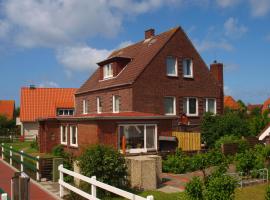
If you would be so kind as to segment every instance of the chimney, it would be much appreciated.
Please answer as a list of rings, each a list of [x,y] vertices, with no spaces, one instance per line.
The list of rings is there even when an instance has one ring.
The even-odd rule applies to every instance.
[[[210,72],[214,78],[218,81],[221,86],[223,86],[223,64],[221,63],[219,63],[215,60],[210,66]]]
[[[145,39],[151,38],[151,37],[155,36],[155,30],[152,28],[145,31]]]
[[[219,92],[220,100],[220,113],[223,114],[224,110],[224,88],[223,71],[223,65],[222,63],[218,63],[216,60],[211,64],[210,65],[210,72],[214,78],[218,81],[220,88],[220,94]]]
[[[36,88],[35,85],[32,84],[28,87],[31,89],[35,89]]]

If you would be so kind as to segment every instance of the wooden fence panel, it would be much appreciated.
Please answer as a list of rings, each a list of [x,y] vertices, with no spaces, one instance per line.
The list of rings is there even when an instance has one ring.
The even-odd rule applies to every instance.
[[[197,132],[173,132],[172,135],[176,137],[177,137],[178,141],[178,148],[180,148],[184,151],[197,151],[201,150],[201,134]]]

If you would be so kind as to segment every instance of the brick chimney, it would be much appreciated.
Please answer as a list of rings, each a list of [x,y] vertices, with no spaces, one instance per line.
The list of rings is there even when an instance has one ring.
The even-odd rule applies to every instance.
[[[219,63],[215,60],[210,66],[210,72],[214,78],[218,81],[221,86],[223,86],[223,64],[221,63]]]
[[[220,103],[221,107],[220,108],[220,112],[223,113],[224,109],[224,88],[223,71],[223,65],[222,63],[218,63],[216,60],[211,64],[210,65],[210,72],[214,78],[218,81],[220,88],[220,95],[219,93],[220,99]]]
[[[145,39],[152,38],[150,37],[155,36],[155,30],[152,28],[145,31]]]

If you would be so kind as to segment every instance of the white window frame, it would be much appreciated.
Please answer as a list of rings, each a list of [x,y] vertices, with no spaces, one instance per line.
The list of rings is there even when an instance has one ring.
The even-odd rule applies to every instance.
[[[167,56],[166,61],[166,72],[167,76],[176,77],[178,77],[178,61],[176,57],[171,56]],[[167,69],[168,69],[167,63],[167,59],[175,59],[175,67],[174,65],[175,69],[175,74],[169,74]]]
[[[83,100],[83,114],[88,114],[88,101],[87,100]]]
[[[199,104],[198,100],[199,102],[198,98],[194,97],[185,97],[183,98],[187,100],[186,101],[187,105],[186,104],[187,108],[187,111],[186,115],[191,117],[195,117],[199,116],[199,107],[198,102]],[[189,99],[196,99],[196,113],[194,114],[190,114],[189,111]]]
[[[123,126],[128,126],[132,125],[137,126],[144,126],[144,147],[142,148],[136,148],[130,149],[126,149],[126,153],[127,152],[132,154],[133,152],[134,154],[137,153],[145,153],[149,151],[155,151],[159,148],[157,148],[158,140],[157,142],[158,135],[157,137],[158,133],[157,124],[119,124],[118,127],[118,141],[120,152],[122,152],[122,147],[120,145],[120,140],[123,138],[120,138],[120,127]],[[149,126],[154,126],[155,128],[155,137],[154,146],[156,147],[152,148],[148,148],[147,150],[146,145],[146,127]]]
[[[214,113],[212,114],[216,115],[217,111],[216,99],[214,98],[206,98],[205,101],[205,105],[206,103],[205,107],[205,111],[208,112],[209,112],[209,107],[208,109],[209,104],[208,106],[208,100],[214,100]]]
[[[62,145],[67,145],[68,137],[67,139],[68,126],[61,125],[60,128],[60,140]],[[66,141],[65,142],[61,139],[63,139],[63,134],[65,134]],[[63,127],[65,127],[65,133],[63,133]]]
[[[185,58],[184,60],[183,58],[183,64],[182,62],[183,70],[183,77],[186,78],[193,78],[194,77],[193,72],[193,60],[189,58]],[[191,62],[190,70],[191,74],[189,75],[187,75],[185,74],[186,60],[190,60]]]
[[[165,98],[173,98],[173,113],[165,113],[165,115],[176,115],[176,97],[172,96],[165,96],[164,99],[164,111],[165,109]]]
[[[74,147],[78,147],[78,127],[75,125],[70,125],[70,146]],[[72,143],[72,135],[73,131],[72,133],[72,127],[75,127],[75,132],[76,140],[76,144]]]
[[[96,99],[97,107],[97,113],[102,113],[102,110],[100,110],[100,106],[99,106],[101,102],[101,97],[97,97]],[[102,107],[101,106],[101,108],[102,108]]]
[[[113,70],[111,62],[110,64],[107,64],[103,66],[103,79],[109,79],[113,77]]]
[[[119,113],[120,111],[120,97],[117,95],[113,95],[113,113]],[[116,110],[116,98],[118,98],[119,106],[118,105],[119,110]]]

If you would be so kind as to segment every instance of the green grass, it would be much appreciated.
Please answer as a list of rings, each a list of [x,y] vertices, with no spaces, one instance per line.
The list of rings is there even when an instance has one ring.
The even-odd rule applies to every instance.
[[[6,145],[11,146],[16,150],[19,151],[23,150],[25,154],[26,153],[29,154],[38,153],[38,150],[31,147],[31,143],[33,142],[29,142],[28,141],[24,142],[20,142],[10,143],[6,143]]]
[[[258,184],[260,185],[256,185],[243,188],[238,188],[236,191],[236,196],[235,200],[246,200],[250,199],[255,200],[263,200],[265,199],[265,195],[267,186],[267,184]]]

